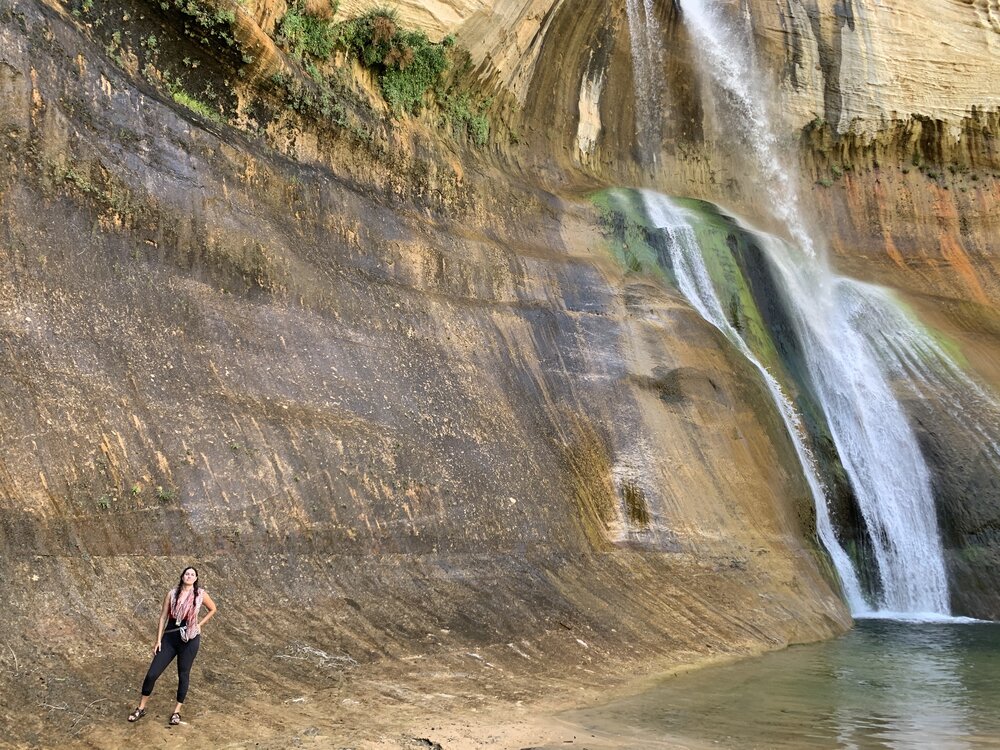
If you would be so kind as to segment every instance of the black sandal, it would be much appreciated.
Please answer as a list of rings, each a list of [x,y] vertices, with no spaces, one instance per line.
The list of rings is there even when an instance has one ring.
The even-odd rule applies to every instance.
[[[135,722],[142,718],[146,713],[146,709],[142,708],[136,707],[134,711],[128,715],[128,722]]]
[[[181,722],[181,718],[180,713],[176,712],[171,715],[169,722],[170,725],[179,725]]]

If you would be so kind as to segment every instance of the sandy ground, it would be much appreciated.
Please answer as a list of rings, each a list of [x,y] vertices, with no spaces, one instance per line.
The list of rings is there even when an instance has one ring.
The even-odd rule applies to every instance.
[[[178,728],[166,725],[168,707],[154,708],[137,727],[126,724],[123,716],[110,716],[72,747],[233,748],[332,748],[360,750],[406,750],[424,748],[447,750],[469,750],[480,748],[547,750],[557,748],[583,748],[591,750],[623,750],[627,748],[684,748],[698,750],[708,746],[680,738],[640,737],[627,727],[586,728],[561,718],[556,705],[562,701],[547,701],[540,705],[519,705],[500,704],[481,709],[464,707],[395,705],[367,716],[357,705],[345,705],[336,717],[331,711],[332,707],[321,703],[289,705],[278,712],[275,707],[241,708],[228,715],[213,711],[192,711]],[[568,695],[563,697],[562,709],[578,707],[592,701],[595,696],[589,695],[590,700],[575,704]],[[253,722],[267,714],[268,720],[255,727]]]
[[[375,675],[348,674],[338,687],[270,700],[235,701],[229,705],[201,705],[189,699],[181,726],[170,727],[166,724],[171,707],[172,675],[165,674],[167,689],[154,694],[148,714],[136,725],[125,722],[129,700],[102,700],[74,740],[57,746],[76,748],[252,748],[256,750],[295,748],[328,748],[360,750],[420,749],[465,750],[479,748],[551,750],[555,748],[586,748],[590,750],[622,750],[626,748],[682,748],[698,750],[709,746],[678,737],[641,737],[630,727],[604,726],[598,729],[584,727],[560,716],[562,711],[605,702],[619,696],[639,692],[655,681],[694,668],[729,660],[733,657],[714,657],[687,663],[648,663],[645,675],[627,674],[548,676],[515,675],[497,668],[465,672],[448,671],[448,664],[427,664],[419,671],[399,672],[408,665],[383,664]]]

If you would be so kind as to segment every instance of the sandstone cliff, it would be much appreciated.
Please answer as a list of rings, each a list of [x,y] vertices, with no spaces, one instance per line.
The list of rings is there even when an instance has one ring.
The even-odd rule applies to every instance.
[[[0,328],[3,332],[0,445],[0,530],[6,651],[0,654],[0,710],[16,744],[112,747],[136,740],[118,723],[141,678],[160,594],[185,563],[196,562],[223,611],[208,633],[191,703],[204,713],[197,741],[207,748],[244,737],[285,747],[311,722],[349,742],[397,735],[407,715],[537,699],[552,689],[603,685],[638,671],[831,636],[849,622],[814,536],[810,496],[780,421],[751,368],[674,293],[653,280],[626,273],[612,261],[586,189],[605,184],[649,182],[767,214],[711,133],[675,6],[657,6],[677,53],[666,61],[663,153],[655,171],[637,159],[629,39],[624,10],[598,2],[403,3],[399,15],[439,39],[452,32],[471,57],[456,81],[489,107],[490,136],[480,148],[429,106],[419,115],[391,116],[369,71],[338,57],[320,71],[324,88],[273,40],[287,6],[278,3],[2,2],[0,6]],[[991,200],[996,200],[995,105],[972,81],[949,95],[866,99],[852,82],[859,63],[825,8],[805,8],[821,21],[784,34],[772,7],[750,9],[789,106],[789,133],[801,146],[804,181],[839,261],[862,276],[889,281],[918,295],[955,335],[977,337],[971,364],[990,379],[995,343],[966,321],[995,321]],[[778,62],[802,47],[822,68],[800,86]],[[976,5],[952,3],[956,20],[991,16]],[[866,46],[868,58],[898,54],[897,41]],[[830,187],[811,184],[833,164],[843,171]],[[914,123],[923,171],[911,167]],[[840,103],[828,91],[836,67]],[[344,1],[341,15],[370,7]]]

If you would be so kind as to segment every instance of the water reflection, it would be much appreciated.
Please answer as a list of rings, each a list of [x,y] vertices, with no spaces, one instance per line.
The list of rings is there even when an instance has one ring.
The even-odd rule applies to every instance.
[[[669,680],[647,692],[595,708],[569,713],[564,717],[596,734],[633,748],[660,747],[672,738],[700,745],[739,748],[809,748],[974,750],[1000,747],[1000,624],[907,624],[878,620],[860,622],[850,634],[829,643],[798,647],[724,667],[708,669]]]
[[[932,737],[938,738],[934,745],[943,750],[963,750],[971,747],[964,735],[972,720],[967,703],[967,692],[962,680],[960,626],[901,626],[891,623],[866,623],[851,638],[839,641],[824,656],[834,671],[833,719],[839,746],[846,748],[880,747],[907,748],[922,746]]]

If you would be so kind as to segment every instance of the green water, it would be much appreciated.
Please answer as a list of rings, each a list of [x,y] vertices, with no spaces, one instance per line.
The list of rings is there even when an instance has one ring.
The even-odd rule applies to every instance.
[[[763,748],[873,748],[949,750],[1000,748],[1000,624],[913,624],[874,620],[860,621],[852,631],[839,639],[815,645],[796,647],[730,665],[706,669],[664,681],[648,691],[601,706],[567,713],[561,717],[580,729],[574,746],[597,749],[605,747],[651,748],[676,747]]]

